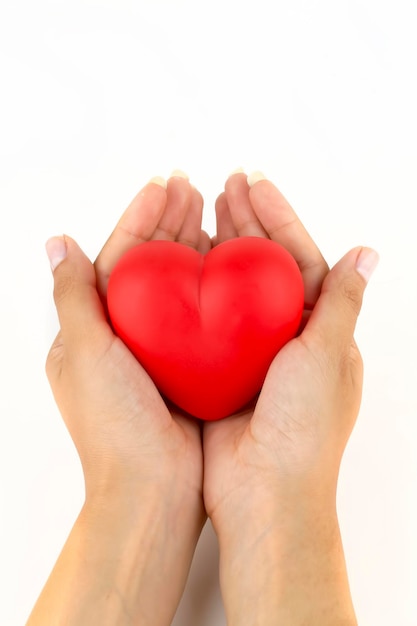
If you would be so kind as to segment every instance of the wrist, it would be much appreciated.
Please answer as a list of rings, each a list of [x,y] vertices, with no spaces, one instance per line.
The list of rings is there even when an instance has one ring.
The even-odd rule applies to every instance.
[[[117,530],[121,541],[130,534],[137,538],[141,546],[143,537],[150,537],[155,533],[155,540],[167,550],[171,544],[181,544],[180,553],[188,543],[194,549],[206,517],[201,494],[197,491],[190,491],[177,485],[175,490],[161,489],[155,484],[144,486],[123,484],[117,487],[113,485],[111,489],[95,490],[86,497],[80,516],[84,523],[92,528],[101,528],[117,539]]]
[[[180,496],[169,499],[154,492],[120,490],[116,495],[104,497],[103,492],[87,498],[50,577],[45,586],[28,622],[32,626],[62,623],[79,626],[94,624],[135,623],[140,615],[149,626],[161,626],[171,622],[183,591],[194,551],[203,522],[202,507],[197,498],[185,505]]]
[[[295,522],[308,524],[310,519],[315,518],[321,512],[336,518],[336,497],[337,477],[328,477],[327,482],[312,474],[308,477],[302,476],[277,476],[275,472],[263,472],[259,471],[249,480],[242,482],[240,486],[222,497],[215,508],[209,512],[213,526],[219,538],[232,541],[235,535],[237,520],[239,520],[239,530],[249,535],[262,534],[273,524],[283,532],[291,531]]]
[[[220,571],[222,591],[228,622],[232,626],[258,624],[265,626],[281,623],[296,626],[306,623],[323,626],[339,624],[349,626],[356,625],[347,576],[334,498],[330,492],[308,497],[305,493],[295,492],[284,496],[270,493],[268,498],[249,498],[245,507],[241,507],[238,515],[229,519],[229,523],[214,523],[220,546]]]

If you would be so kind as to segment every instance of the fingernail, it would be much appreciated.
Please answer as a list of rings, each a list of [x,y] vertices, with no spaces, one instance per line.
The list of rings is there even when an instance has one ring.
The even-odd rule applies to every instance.
[[[266,176],[261,172],[259,171],[255,171],[248,175],[247,181],[249,186],[251,187],[261,180],[266,180]]]
[[[59,264],[66,258],[67,254],[67,248],[66,243],[64,237],[53,237],[48,239],[45,245],[46,250],[52,271],[54,271]]]
[[[362,248],[357,258],[356,263],[356,269],[359,274],[368,282],[377,266],[379,261],[379,257],[378,253],[374,250],[369,248]]]
[[[170,177],[177,177],[189,180],[189,176],[183,171],[179,169],[174,169],[171,174]]]
[[[237,168],[231,172],[230,173],[228,177],[229,178],[234,175],[237,174],[241,173],[245,173],[244,170],[244,168],[240,167]]]
[[[166,189],[167,185],[166,181],[163,177],[158,176],[151,178],[149,181],[149,183],[153,183],[158,185],[165,189]]]

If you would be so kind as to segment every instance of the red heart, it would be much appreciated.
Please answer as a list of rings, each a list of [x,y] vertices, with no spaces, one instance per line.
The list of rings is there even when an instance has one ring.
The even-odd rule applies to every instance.
[[[220,419],[237,411],[253,398],[260,389],[270,364],[276,354],[298,331],[303,308],[303,281],[298,267],[292,256],[280,245],[265,238],[248,237],[228,240],[209,251],[205,256],[182,244],[164,241],[151,241],[132,248],[118,262],[110,277],[107,294],[109,315],[115,332],[125,343],[150,375],[162,394],[191,415],[206,420]]]

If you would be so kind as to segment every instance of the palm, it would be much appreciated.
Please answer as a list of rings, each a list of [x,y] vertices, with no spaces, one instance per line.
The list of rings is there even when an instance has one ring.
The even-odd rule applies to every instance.
[[[317,390],[316,383],[312,388],[310,378],[306,373],[312,370],[311,353],[300,339],[296,338],[284,347],[272,363],[257,401],[250,407],[227,419],[206,424],[204,430],[205,483],[204,490],[206,507],[210,516],[216,511],[223,500],[228,499],[241,488],[259,491],[259,484],[267,480],[271,467],[284,470],[285,459],[291,458],[291,463],[299,453],[301,458],[305,458],[306,451],[302,444],[304,434],[307,440],[310,423],[304,407],[316,408],[312,405]],[[294,408],[293,414],[297,415],[297,422],[292,421],[285,406],[290,406]],[[311,399],[305,395],[312,389]],[[300,394],[300,389],[304,389],[304,393]]]
[[[133,439],[138,442],[144,442],[139,456],[135,446],[132,452],[141,464],[147,451],[151,452],[150,458],[157,458],[161,474],[173,473],[173,467],[178,474],[176,478],[189,486],[194,491],[201,492],[202,474],[202,456],[200,427],[196,421],[185,418],[177,410],[168,408],[155,385],[144,369],[119,338],[113,337],[116,349],[107,351],[105,358],[110,359],[107,364],[104,358],[100,365],[104,373],[97,372],[97,378],[103,381],[102,401],[105,406],[112,406],[112,412],[123,416],[123,423],[119,420],[116,431],[120,434],[123,428],[125,440]],[[143,415],[152,415],[152,420],[146,423],[146,430],[143,425]],[[112,382],[106,385],[106,375],[110,369],[112,373]],[[141,412],[136,408],[141,407]],[[119,390],[117,396],[115,390]],[[147,436],[142,435],[146,431]],[[133,465],[136,459],[132,459]]]

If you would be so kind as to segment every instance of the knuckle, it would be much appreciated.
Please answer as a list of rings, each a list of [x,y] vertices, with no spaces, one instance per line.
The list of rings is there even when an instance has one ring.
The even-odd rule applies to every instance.
[[[182,244],[195,249],[196,247],[196,241],[194,240],[190,237],[178,237],[177,241]]]
[[[342,294],[343,298],[346,303],[353,311],[355,315],[359,315],[362,303],[362,287],[358,283],[358,282],[352,279],[348,279],[343,282],[342,287]]]
[[[63,274],[55,281],[53,294],[56,305],[58,305],[68,297],[73,291],[75,286],[75,282],[72,276],[68,274]]]
[[[362,356],[354,340],[353,339],[349,346],[341,353],[339,361],[339,371],[342,380],[347,381],[350,389],[357,390],[361,385],[363,373],[363,361]]]

